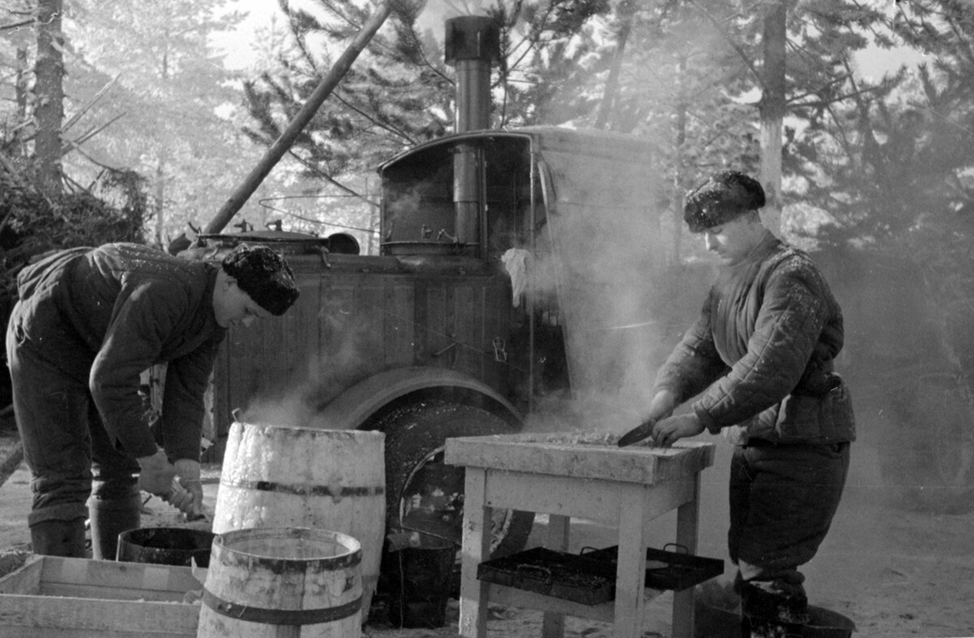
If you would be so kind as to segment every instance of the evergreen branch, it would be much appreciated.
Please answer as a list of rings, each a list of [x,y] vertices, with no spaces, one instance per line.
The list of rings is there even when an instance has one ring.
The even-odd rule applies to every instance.
[[[738,55],[742,61],[754,76],[759,86],[764,86],[762,75],[756,67],[754,63],[740,45],[732,39],[728,33],[724,30],[722,25],[719,20],[703,7],[698,4],[695,0],[689,0],[689,4],[694,7],[704,15],[714,26]]]
[[[389,123],[367,113],[354,105],[339,94],[335,93],[335,99],[344,105],[349,109],[358,114],[374,125],[390,133],[406,140],[409,145],[414,145],[418,142],[415,140],[403,130],[394,127]]]
[[[875,86],[871,86],[840,95],[830,99],[819,100],[812,102],[799,103],[791,104],[794,101],[815,93],[808,93],[788,100],[789,104],[794,108],[821,108],[836,103],[841,102],[849,98],[856,97],[863,94],[879,91],[883,87]]]
[[[340,182],[331,175],[322,171],[316,166],[302,158],[291,149],[288,152],[288,154],[310,171],[322,178],[346,193],[363,201],[374,207],[379,207],[373,202],[366,196]]]
[[[121,74],[117,74],[112,79],[101,88],[91,100],[76,113],[68,119],[68,120],[61,128],[62,134],[67,132],[81,117],[97,104],[104,96],[119,80]]]

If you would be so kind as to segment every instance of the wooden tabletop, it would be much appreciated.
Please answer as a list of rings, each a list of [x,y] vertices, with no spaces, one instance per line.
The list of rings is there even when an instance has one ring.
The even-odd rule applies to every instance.
[[[680,441],[670,448],[655,448],[646,442],[622,448],[617,446],[618,435],[585,433],[581,434],[520,434],[451,438],[446,441],[445,462],[452,465],[557,476],[641,483],[647,485],[676,480],[699,472],[714,463],[715,444],[706,442]]]

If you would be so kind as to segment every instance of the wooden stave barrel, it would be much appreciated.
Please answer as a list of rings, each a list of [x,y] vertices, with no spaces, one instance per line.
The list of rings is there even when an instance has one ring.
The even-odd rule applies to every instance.
[[[328,530],[347,534],[359,541],[362,547],[363,617],[366,618],[378,582],[385,531],[385,491],[384,434],[376,431],[332,430],[272,424],[252,424],[239,422],[232,423],[228,437],[214,515],[212,531],[217,534],[243,529],[269,527],[303,527]]]
[[[197,638],[360,638],[362,618],[361,544],[355,539],[342,533],[305,528],[258,528],[233,531],[217,536],[213,544],[210,567],[207,572],[199,618]],[[289,551],[303,544],[306,552]]]

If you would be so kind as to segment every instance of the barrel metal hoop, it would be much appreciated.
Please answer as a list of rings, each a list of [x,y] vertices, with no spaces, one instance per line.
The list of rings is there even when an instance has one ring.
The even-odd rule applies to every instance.
[[[351,602],[335,607],[316,609],[305,609],[299,610],[262,608],[243,605],[225,601],[205,588],[203,590],[202,603],[219,615],[243,621],[273,625],[295,625],[299,626],[328,623],[350,617],[360,610],[362,603],[361,596]]]
[[[328,496],[334,498],[375,496],[381,496],[385,494],[384,486],[336,487],[324,485],[291,484],[260,480],[221,481],[221,485],[229,487],[259,491],[285,493],[306,496]]]

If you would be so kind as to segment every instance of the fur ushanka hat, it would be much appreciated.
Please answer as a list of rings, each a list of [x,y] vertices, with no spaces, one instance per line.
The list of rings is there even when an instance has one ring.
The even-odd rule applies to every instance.
[[[712,227],[720,225],[750,211],[759,209],[765,205],[765,193],[760,183],[746,174],[731,170],[724,170],[716,173],[703,183],[694,189],[687,195],[684,212],[684,218],[691,232],[698,233]]]
[[[299,296],[299,291],[293,279],[293,273],[286,261],[282,257],[266,246],[250,246],[242,243],[227,254],[222,263],[223,269],[236,280],[238,287],[247,294],[260,306],[275,316],[283,315]]]

